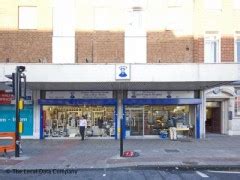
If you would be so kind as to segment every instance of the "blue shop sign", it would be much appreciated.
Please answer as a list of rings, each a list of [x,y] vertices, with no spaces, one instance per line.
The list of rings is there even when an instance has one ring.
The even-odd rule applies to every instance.
[[[15,120],[15,107],[12,105],[0,105],[0,132],[15,132],[15,125],[16,127]],[[31,105],[26,105],[24,109],[25,110],[20,111],[20,118],[23,123],[23,131],[22,135],[25,136],[32,136],[33,134],[33,106]]]

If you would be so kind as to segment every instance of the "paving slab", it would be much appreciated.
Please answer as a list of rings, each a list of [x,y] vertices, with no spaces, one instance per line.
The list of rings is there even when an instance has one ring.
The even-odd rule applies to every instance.
[[[169,140],[153,139],[130,139],[124,140],[124,150],[132,150],[138,152],[139,156],[131,158],[124,158],[119,156],[120,146],[119,140],[107,139],[86,139],[85,141],[81,141],[78,139],[56,139],[34,140],[22,140],[22,144],[23,152],[19,158],[15,158],[13,153],[9,153],[10,157],[0,157],[0,169],[69,169],[85,169],[131,167],[173,167],[177,166],[196,167],[210,166],[223,167],[240,167],[240,136],[213,135],[215,136],[210,135],[205,139],[199,140],[193,139],[173,141]]]

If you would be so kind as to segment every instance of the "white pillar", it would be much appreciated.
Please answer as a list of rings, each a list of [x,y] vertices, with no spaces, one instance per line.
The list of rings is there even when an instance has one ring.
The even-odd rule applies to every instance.
[[[147,34],[145,28],[145,12],[144,5],[140,3],[135,3],[131,8],[128,13],[127,17],[126,17],[129,22],[126,27],[125,31],[124,50],[125,59],[125,63],[147,63]],[[137,9],[133,8],[135,7],[140,7]]]
[[[117,119],[118,129],[117,127],[118,131],[117,134],[118,140],[120,136],[120,130],[119,132],[120,128],[121,118],[123,118],[123,91],[117,91],[117,104],[118,108],[117,106],[118,110],[117,108],[118,113],[117,115]]]
[[[233,123],[234,119],[230,120],[229,121],[229,117],[227,115],[228,125],[227,134],[229,135],[233,135],[233,131],[234,131],[233,127]],[[228,102],[228,108],[227,108],[229,112],[232,112],[232,117],[234,114],[234,99],[235,101],[234,97],[232,98],[230,98]]]
[[[228,100],[224,100],[222,101],[221,110],[221,133],[224,134],[228,134]]]
[[[200,96],[202,103],[200,107],[200,137],[201,139],[206,137],[205,123],[206,121],[206,98],[205,91],[203,90],[201,91],[200,92]]]
[[[55,63],[75,63],[75,9],[76,5],[75,4],[75,0],[54,0],[53,15],[53,27],[52,48],[52,62]]]
[[[40,92],[38,89],[37,91],[33,91],[33,138],[36,139],[40,139],[40,106],[38,104],[38,99],[40,99]]]

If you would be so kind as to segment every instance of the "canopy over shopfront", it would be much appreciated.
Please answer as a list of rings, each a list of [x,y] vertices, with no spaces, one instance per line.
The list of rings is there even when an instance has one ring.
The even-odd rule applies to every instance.
[[[222,63],[220,64],[26,64],[26,72],[28,84],[28,87],[33,90],[200,90],[240,80],[239,70],[240,66],[239,64]],[[5,75],[13,72],[17,64],[0,65],[0,82],[6,81]],[[125,76],[120,76],[122,72],[126,73]],[[2,88],[5,88],[2,83]]]
[[[64,122],[65,114],[68,119],[71,111],[79,116],[84,115],[91,119],[91,129],[92,135],[118,137],[120,120],[125,114],[127,115],[124,119],[125,123],[132,122],[129,124],[130,134],[147,135],[155,134],[152,118],[156,126],[157,120],[160,120],[164,131],[166,122],[165,116],[171,117],[177,112],[182,122],[184,118],[180,117],[180,112],[188,113],[189,122],[196,127],[195,136],[198,138],[203,137],[204,131],[204,108],[200,102],[204,102],[202,90],[230,83],[239,80],[239,74],[240,64],[220,64],[26,64],[27,87],[35,93],[34,101],[39,103],[34,104],[35,111],[34,118],[34,130],[35,134],[40,134],[40,137],[52,135],[60,135],[55,133],[61,128],[66,129],[64,126],[58,125],[55,132],[52,125],[55,123],[49,122],[52,128],[48,129],[48,125],[43,116],[54,118],[52,120],[56,117]],[[92,96],[85,99],[79,98],[73,99],[68,95],[67,98],[47,98],[46,93],[51,91],[53,92],[62,91],[71,94],[72,91],[110,91],[111,96],[107,97],[103,96],[97,100]],[[0,66],[0,88],[5,90],[4,81],[6,81],[5,75],[13,72],[17,64],[5,64]],[[150,93],[151,97],[143,93],[134,100],[130,91],[140,91],[141,93],[145,91],[165,91],[160,98],[158,94]],[[100,132],[95,126],[99,126],[100,111],[104,111],[102,117],[108,117],[105,131]],[[68,120],[68,129],[72,134],[77,133],[77,126]],[[139,116],[138,120],[139,128],[135,129],[137,122],[131,119],[135,114]],[[192,91],[187,93],[185,97],[184,93],[178,94],[179,91]],[[70,110],[71,108],[77,108],[77,110]],[[40,113],[37,106],[40,105]],[[170,92],[172,97],[168,98]],[[53,111],[55,108],[58,112]],[[125,134],[127,134],[127,125],[126,130]],[[184,98],[192,98],[190,100]],[[143,95],[143,100],[140,99]]]

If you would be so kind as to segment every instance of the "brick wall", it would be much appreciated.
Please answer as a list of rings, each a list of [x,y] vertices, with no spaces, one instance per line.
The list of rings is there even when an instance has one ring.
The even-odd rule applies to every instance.
[[[166,31],[162,32],[148,32],[147,35],[147,55],[148,63],[192,63],[193,61],[193,48],[194,46],[193,37],[189,36],[190,37],[177,37],[170,31]]]
[[[234,62],[234,38],[232,37],[222,37],[221,40],[221,62]],[[194,58],[193,58],[195,63],[204,63],[204,38],[197,38],[199,39],[194,39]]]
[[[204,63],[204,38],[195,38],[194,41],[194,45],[193,58],[193,62],[196,63]]]
[[[52,32],[22,31],[0,31],[0,62],[5,62],[9,60],[10,63],[18,62],[19,63],[39,63],[39,59],[45,59],[44,62],[52,63]],[[175,37],[171,31],[167,31],[163,32],[147,32],[147,55],[148,63],[204,63],[204,39],[202,38],[195,39],[192,37]],[[86,58],[89,62],[98,63],[124,63],[124,32],[96,31],[98,32],[76,32],[76,58],[78,63],[86,63]],[[221,62],[234,62],[234,38],[224,36],[221,40]]]
[[[224,37],[224,35],[221,39],[221,62],[234,62],[234,38],[232,37]]]
[[[45,59],[42,61],[47,62],[52,62],[52,32],[27,31],[0,31],[0,62],[5,62],[9,61],[11,63],[17,62],[20,63],[38,63],[40,58],[41,59]]]
[[[76,32],[76,58],[78,63],[86,63],[86,58],[89,62],[98,63],[123,63],[124,61],[124,32],[117,32],[101,31],[97,31],[95,32]]]

